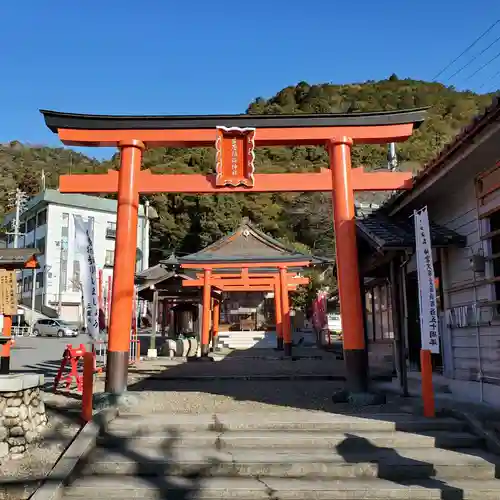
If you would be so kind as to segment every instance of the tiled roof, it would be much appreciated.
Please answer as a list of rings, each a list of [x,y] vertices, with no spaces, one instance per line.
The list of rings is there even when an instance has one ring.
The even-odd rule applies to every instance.
[[[218,240],[212,244],[195,253],[178,258],[179,263],[193,263],[256,262],[279,262],[308,261],[312,263],[327,263],[325,259],[301,253],[287,247],[277,240],[254,227],[248,220],[244,219],[239,227],[232,233]]]
[[[411,218],[400,219],[393,217],[388,217],[380,213],[374,213],[356,220],[358,235],[368,241],[371,245],[381,249],[390,249],[415,248],[414,224]],[[430,226],[432,245],[435,247],[444,247],[452,245],[462,246],[465,245],[465,237],[453,231],[441,226],[435,224],[431,222]]]
[[[135,279],[135,283],[137,286],[139,291],[169,280],[173,278],[192,279],[192,276],[174,271],[164,264],[165,260],[161,263],[144,270],[136,274]]]
[[[488,126],[492,122],[498,120],[500,116],[500,96],[492,100],[492,104],[481,114],[476,116],[471,123],[464,127],[458,135],[447,145],[441,150],[439,154],[426,165],[413,179],[413,185],[411,189],[401,192],[396,193],[387,200],[381,209],[386,210],[391,208],[406,197],[426,179],[438,172],[440,168],[444,166],[449,158],[467,141],[471,140]]]
[[[51,204],[74,207],[112,213],[116,213],[117,209],[117,201],[100,197],[81,194],[65,194],[61,193],[57,190],[51,189],[47,189],[29,199],[26,205],[25,210],[22,215],[21,220],[25,220],[46,205]],[[15,212],[11,211],[5,215],[1,225],[7,226],[15,217]],[[144,205],[139,205],[139,217],[144,217],[145,212]]]
[[[17,265],[24,264],[39,253],[38,251],[32,248],[0,248],[0,268],[4,265]]]

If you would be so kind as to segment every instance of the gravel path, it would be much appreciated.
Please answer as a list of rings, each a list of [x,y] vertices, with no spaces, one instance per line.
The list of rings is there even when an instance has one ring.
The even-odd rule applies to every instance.
[[[78,421],[78,402],[65,396],[48,393],[44,393],[44,398],[48,419],[48,424],[43,435],[43,440],[36,444],[31,445],[26,454],[21,459],[15,460],[10,459],[2,462],[0,466],[0,500],[25,500],[33,493],[42,478],[50,472],[64,450],[72,440],[80,428]]]
[[[320,359],[280,360],[260,359],[252,357],[249,351],[237,352],[221,361],[215,362],[192,362],[168,366],[169,361],[161,358],[153,361],[143,361],[129,373],[129,389],[137,398],[136,404],[124,411],[151,413],[201,413],[241,411],[262,412],[291,409],[303,409],[334,412],[352,411],[352,407],[332,403],[332,395],[344,387],[343,380],[247,380],[243,379],[195,380],[175,380],[175,376],[198,376],[225,377],[233,375],[245,376],[262,375],[275,375],[284,376],[301,374],[306,376],[342,374],[344,369],[343,361],[337,360],[335,356],[315,349],[303,349],[301,354],[317,355]],[[371,407],[369,411],[384,411],[392,405],[384,405],[384,410],[379,406]]]
[[[138,412],[146,414],[157,413],[175,413],[179,414],[196,413],[225,413],[235,411],[262,412],[304,409],[335,413],[356,412],[356,409],[349,405],[336,404],[332,403],[332,395],[343,388],[343,382],[329,381],[244,381],[239,380],[197,381],[142,380],[130,385],[129,388],[137,402],[123,412]],[[399,396],[393,396],[386,405],[365,407],[359,411],[376,413],[385,412],[396,412],[400,402]]]

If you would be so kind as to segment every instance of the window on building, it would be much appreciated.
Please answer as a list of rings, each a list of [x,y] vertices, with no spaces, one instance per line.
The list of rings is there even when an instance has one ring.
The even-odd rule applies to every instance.
[[[18,295],[21,295],[23,291],[23,282],[22,278],[21,278],[17,280],[17,291]]]
[[[62,216],[61,236],[63,238],[68,238],[69,232],[69,213],[63,213]]]
[[[38,226],[42,226],[46,224],[47,220],[47,211],[48,210],[44,209],[37,214],[37,220],[36,225]]]
[[[374,339],[374,334],[373,301],[373,290],[368,290],[365,294],[365,313],[366,319],[367,337],[370,342]]]
[[[43,272],[38,272],[36,276],[36,289],[43,288],[44,284],[44,272],[42,271]]]
[[[32,276],[31,275],[29,276],[24,277],[23,282],[23,292],[28,292],[32,290],[33,280]]]
[[[45,252],[45,237],[41,237],[43,238],[37,239],[36,244],[36,249],[42,254],[46,253]]]
[[[380,289],[378,286],[373,289],[373,296],[374,306],[373,310],[374,316],[374,334],[373,338],[375,341],[383,339],[382,330],[382,325],[381,304]]]
[[[116,222],[107,222],[106,229],[106,238],[112,239],[116,238]]]
[[[35,248],[35,243],[33,239],[32,241],[30,241],[26,243],[25,244],[25,248]]]
[[[30,217],[32,218],[28,219],[26,227],[26,232],[29,232],[27,233],[34,231],[36,226],[36,217]]]
[[[373,287],[371,290],[367,291],[365,296],[366,306],[365,304],[367,334],[369,341],[393,340],[394,336],[391,296],[391,287],[387,282]]]
[[[500,300],[500,211],[496,211],[489,217],[490,233],[490,254],[492,266],[491,269],[493,276],[492,276],[495,280],[499,280],[494,282],[495,294],[495,299]],[[496,310],[500,309],[498,306]]]
[[[105,266],[110,267],[112,267],[114,264],[114,250],[106,250],[105,259]]]
[[[69,225],[69,213],[63,213],[62,216],[61,237],[60,244],[60,291],[62,292],[67,290],[68,276],[68,247]]]
[[[381,317],[382,333],[382,338],[385,338],[388,327],[388,321],[387,298],[387,286],[383,285],[379,287],[380,293],[380,301],[381,305],[380,310]]]
[[[25,224],[24,222],[20,224],[20,229],[19,229],[21,234],[27,233],[26,232],[26,222]]]
[[[384,333],[384,338],[390,340],[394,339],[393,313],[391,296],[392,292],[391,286],[388,282],[386,285],[387,309],[387,329]]]
[[[93,243],[94,241],[94,231],[95,221],[94,217],[90,217],[92,216],[88,217],[88,229],[89,235],[92,241]]]
[[[80,279],[81,281],[80,272],[80,261],[78,260],[74,260],[73,265],[73,281],[72,279],[73,285],[73,291],[80,291]]]

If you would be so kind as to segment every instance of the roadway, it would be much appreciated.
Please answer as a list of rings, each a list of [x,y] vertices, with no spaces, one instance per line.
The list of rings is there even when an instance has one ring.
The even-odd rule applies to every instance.
[[[67,344],[71,344],[77,346],[81,343],[88,343],[88,339],[87,335],[82,334],[75,338],[37,337],[19,337],[15,338],[15,344],[11,351],[11,372],[24,372],[43,373],[45,376],[45,382],[50,384],[53,380],[59,367],[64,350]]]
[[[45,376],[45,382],[51,384],[59,368],[63,353],[67,344],[71,344],[77,347],[81,342],[88,348],[90,347],[88,335],[80,334],[77,338],[35,337],[16,337],[14,346],[11,351],[11,372],[24,372],[43,373]],[[141,344],[141,354],[144,355],[147,351],[150,340],[150,333],[146,331],[140,331],[139,336]],[[157,346],[158,348],[164,343],[164,339],[157,333]]]

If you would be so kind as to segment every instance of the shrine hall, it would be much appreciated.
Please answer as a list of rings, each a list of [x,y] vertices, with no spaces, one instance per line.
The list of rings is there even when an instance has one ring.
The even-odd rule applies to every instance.
[[[136,276],[140,298],[148,300],[151,305],[151,322],[154,336],[159,324],[163,332],[173,335],[193,333],[199,337],[202,357],[215,348],[219,331],[232,331],[233,338],[245,330],[256,331],[276,331],[276,348],[288,355],[292,353],[293,331],[290,295],[300,286],[309,284],[309,278],[303,276],[304,270],[314,265],[324,268],[333,263],[327,259],[298,252],[292,249],[258,229],[245,218],[235,231],[195,253],[180,257],[173,256]]]

